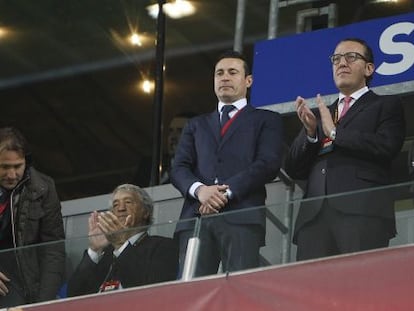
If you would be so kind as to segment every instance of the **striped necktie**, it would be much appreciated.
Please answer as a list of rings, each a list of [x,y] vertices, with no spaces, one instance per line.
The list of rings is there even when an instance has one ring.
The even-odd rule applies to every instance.
[[[222,128],[227,122],[228,122],[230,118],[229,114],[235,107],[232,105],[224,105],[222,108],[221,118],[220,123]]]

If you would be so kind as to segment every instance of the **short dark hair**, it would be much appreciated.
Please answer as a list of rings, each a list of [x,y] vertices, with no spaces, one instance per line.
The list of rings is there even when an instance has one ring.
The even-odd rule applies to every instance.
[[[232,50],[228,50],[220,54],[215,63],[215,67],[217,64],[217,63],[223,59],[228,58],[233,58],[242,60],[243,62],[245,72],[245,76],[247,76],[251,74],[248,62],[243,54],[237,51]]]
[[[0,152],[7,151],[14,151],[21,155],[21,156],[26,157],[30,154],[28,145],[27,141],[24,137],[20,131],[15,128],[11,127],[0,128]]]
[[[374,63],[374,56],[372,48],[371,48],[365,40],[359,38],[355,38],[349,37],[351,38],[346,38],[342,40],[338,43],[338,45],[343,42],[351,41],[352,42],[356,42],[360,44],[364,47],[364,56],[367,62]],[[366,77],[366,84],[368,85],[373,78],[373,75]]]

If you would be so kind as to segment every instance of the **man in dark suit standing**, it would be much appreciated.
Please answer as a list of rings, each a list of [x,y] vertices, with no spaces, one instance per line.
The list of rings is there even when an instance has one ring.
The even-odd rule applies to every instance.
[[[402,106],[397,96],[379,96],[367,88],[375,69],[372,50],[365,42],[359,39],[350,38],[340,41],[331,57],[334,81],[340,92],[338,99],[328,109],[319,94],[317,98],[318,110],[315,114],[308,108],[303,98],[298,97],[296,101],[297,114],[304,127],[293,143],[285,163],[287,173],[297,179],[307,179],[305,198],[316,197],[380,186],[390,182],[391,162],[401,149],[405,135],[405,124]],[[297,259],[302,260],[389,246],[389,241],[395,234],[395,216],[392,198],[384,191],[360,191],[352,195],[346,195],[303,202],[296,220],[294,238],[297,245]]]
[[[184,219],[222,213],[221,217],[203,217],[199,236],[201,242],[196,271],[197,276],[216,273],[221,260],[224,271],[235,271],[259,266],[259,248],[264,245],[265,231],[265,210],[247,209],[265,204],[266,191],[265,184],[273,180],[279,171],[282,154],[282,124],[280,115],[274,112],[256,109],[247,103],[246,97],[248,88],[252,85],[252,78],[247,64],[241,53],[230,51],[220,56],[215,66],[214,79],[214,90],[219,101],[216,111],[190,119],[183,131],[177,150],[171,174],[173,185],[181,192],[185,199],[180,219]],[[183,266],[188,239],[193,236],[193,224],[180,222],[175,230],[179,237],[180,251],[180,266]],[[235,214],[227,212],[241,211]]]
[[[146,227],[152,223],[153,203],[146,191],[137,186],[130,184],[119,185],[114,191],[112,198],[112,207],[110,211],[101,213],[93,212],[89,219],[89,248],[84,254],[83,258],[68,282],[68,296],[74,296],[101,292],[161,282],[176,279],[178,267],[178,247],[173,239],[157,236],[149,236]]]

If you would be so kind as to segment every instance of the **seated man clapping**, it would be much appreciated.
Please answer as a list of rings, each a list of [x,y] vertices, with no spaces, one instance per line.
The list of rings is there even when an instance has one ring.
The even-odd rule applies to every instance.
[[[74,296],[137,286],[166,281],[175,279],[177,274],[178,260],[178,250],[174,240],[164,237],[148,235],[147,226],[152,223],[153,203],[146,191],[137,186],[129,184],[117,186],[112,195],[112,207],[110,211],[99,213],[94,211],[89,218],[89,247],[68,283],[68,296]]]

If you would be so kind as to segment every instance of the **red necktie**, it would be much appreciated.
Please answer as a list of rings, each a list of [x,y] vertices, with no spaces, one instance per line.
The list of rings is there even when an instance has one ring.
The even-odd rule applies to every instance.
[[[341,114],[339,118],[340,119],[346,114],[350,107],[350,102],[352,101],[352,97],[348,96],[347,96],[343,98],[343,108]]]

